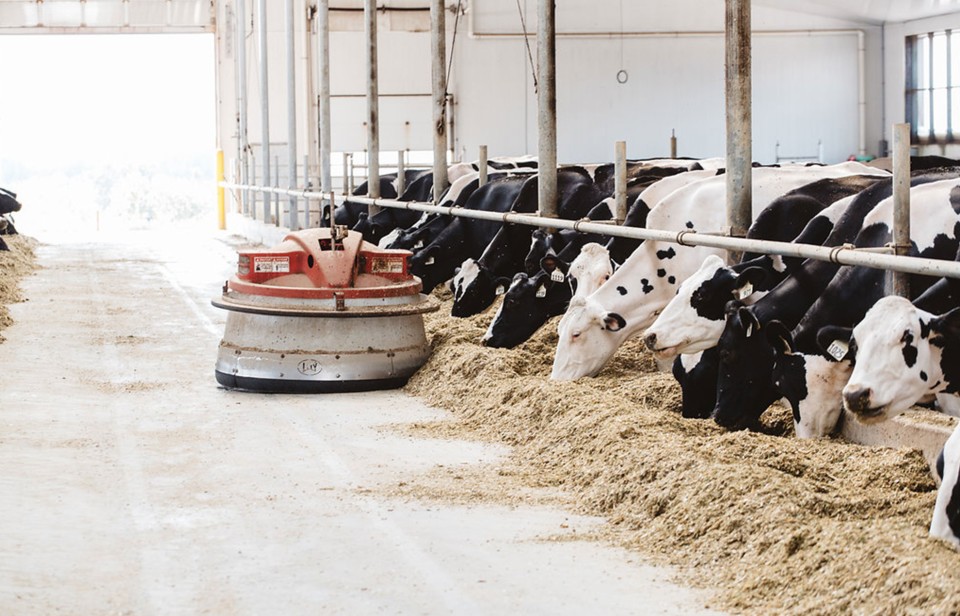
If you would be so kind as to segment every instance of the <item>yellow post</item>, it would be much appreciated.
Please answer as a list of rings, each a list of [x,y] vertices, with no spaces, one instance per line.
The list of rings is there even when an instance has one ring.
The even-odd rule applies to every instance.
[[[225,190],[221,183],[225,181],[224,170],[224,154],[222,150],[217,150],[216,164],[217,186],[218,216],[218,227],[221,231],[226,229],[225,202]]]

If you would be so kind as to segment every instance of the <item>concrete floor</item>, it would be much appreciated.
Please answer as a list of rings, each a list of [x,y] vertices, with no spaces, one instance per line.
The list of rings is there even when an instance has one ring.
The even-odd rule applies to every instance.
[[[15,320],[0,351],[0,614],[706,614],[707,594],[670,584],[671,571],[646,566],[636,554],[582,541],[543,542],[543,537],[585,530],[603,522],[544,507],[460,506],[392,499],[378,495],[378,487],[396,485],[436,466],[496,460],[505,450],[475,443],[412,439],[382,425],[438,419],[446,415],[400,392],[314,396],[244,394],[218,388],[212,370],[224,314],[208,304],[235,265],[234,252],[218,236],[170,231],[60,238],[39,248],[40,272],[24,281],[28,302],[11,306]]]

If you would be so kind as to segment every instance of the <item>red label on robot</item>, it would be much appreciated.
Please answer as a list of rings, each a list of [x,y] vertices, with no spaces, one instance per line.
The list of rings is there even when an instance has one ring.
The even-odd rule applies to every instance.
[[[256,273],[290,273],[290,257],[258,257],[254,256],[254,266],[253,271]]]

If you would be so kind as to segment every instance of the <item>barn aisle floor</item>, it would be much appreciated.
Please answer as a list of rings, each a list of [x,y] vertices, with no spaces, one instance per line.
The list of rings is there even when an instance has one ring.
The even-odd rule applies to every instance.
[[[385,497],[382,490],[441,465],[472,465],[502,457],[503,449],[471,442],[415,439],[390,426],[445,417],[402,392],[309,396],[244,394],[217,387],[212,368],[225,315],[208,304],[236,263],[226,234],[135,232],[47,240],[38,250],[39,271],[23,282],[27,302],[10,306],[15,322],[0,347],[0,610],[4,614],[66,613],[71,614],[707,614],[708,594],[671,584],[672,571],[645,565],[634,554],[584,541],[545,540],[584,532],[603,522],[545,506],[458,505]]]

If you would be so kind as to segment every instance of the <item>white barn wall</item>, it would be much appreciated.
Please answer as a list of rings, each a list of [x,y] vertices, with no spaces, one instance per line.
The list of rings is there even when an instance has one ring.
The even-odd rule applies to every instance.
[[[630,74],[627,84],[617,84],[615,76],[621,65],[621,25],[617,3],[578,1],[557,6],[558,158],[566,162],[611,160],[615,140],[626,139],[630,157],[667,155],[671,129],[676,129],[680,156],[723,156],[725,145],[723,66],[723,3],[698,1],[663,3],[657,11],[643,11],[634,3],[624,2],[623,68]],[[858,130],[857,28],[865,31],[868,48],[879,48],[879,29],[855,23],[754,7],[753,26],[757,31],[823,29],[847,31],[820,37],[802,34],[757,34],[754,38],[754,158],[762,162],[773,162],[775,141],[780,140],[782,154],[816,155],[818,138],[823,140],[826,161],[839,161],[858,152]],[[457,39],[456,87],[459,145],[471,159],[481,143],[497,153],[536,153],[536,99],[515,2],[504,0],[475,0],[472,4],[474,37]],[[868,98],[868,152],[879,138],[880,85],[873,81]],[[535,55],[536,2],[527,0],[527,23],[531,48]],[[569,37],[571,32],[612,32],[613,36]],[[867,73],[877,75],[879,62],[870,62]],[[634,35],[630,32],[663,33],[659,36]]]
[[[677,132],[680,156],[716,156],[724,154],[723,47],[723,0],[674,0],[650,5],[624,1],[622,25],[615,0],[566,0],[558,5],[558,142],[561,162],[611,160],[615,140],[627,140],[629,157],[667,155],[671,129]],[[780,140],[782,154],[814,155],[822,138],[827,161],[845,160],[857,147],[857,28],[865,33],[867,52],[867,152],[874,154],[883,131],[882,76],[887,76],[886,118],[898,117],[892,98],[890,56],[897,54],[890,43],[895,28],[887,26],[887,72],[882,72],[880,27],[754,5],[754,159],[772,163],[775,141]],[[491,156],[536,153],[536,99],[515,0],[470,0],[470,18],[462,18],[456,44],[451,91],[455,98],[456,154],[473,160],[480,144],[488,145]],[[331,87],[333,94],[333,150],[364,150],[365,99],[337,96],[364,93],[365,74],[361,14],[336,14],[331,35]],[[424,13],[383,14],[379,22],[380,94],[428,94],[430,86],[429,19]],[[381,102],[381,151],[430,150],[430,107],[428,97],[382,97]],[[271,142],[286,142],[286,103],[283,2],[268,2]],[[237,42],[226,56],[228,32],[218,31],[219,139],[228,161],[236,157],[236,85],[233,65]],[[302,161],[316,135],[316,110],[306,94],[306,62],[302,34],[306,2],[296,0],[297,37],[298,161]],[[247,0],[248,130],[250,141],[260,142],[259,79],[256,31],[248,31],[257,0]],[[536,0],[520,0],[525,7],[532,51],[536,56]],[[816,36],[801,33],[759,34],[784,30],[843,30],[848,32]],[[621,65],[621,26],[624,32],[622,67],[630,73],[626,85],[615,82]],[[222,27],[225,5],[235,6],[235,0],[218,3],[218,21]],[[452,39],[454,19],[448,16],[448,47]],[[285,165],[286,149],[275,145],[275,152]],[[591,38],[569,37],[570,32],[592,32]],[[660,33],[659,37],[630,35],[634,32]],[[902,74],[899,107],[902,117]]]

